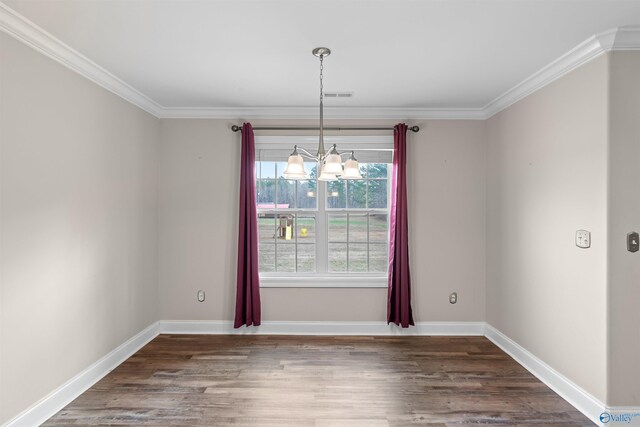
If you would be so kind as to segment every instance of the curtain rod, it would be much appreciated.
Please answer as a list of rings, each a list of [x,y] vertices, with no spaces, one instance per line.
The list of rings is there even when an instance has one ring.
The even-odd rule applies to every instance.
[[[356,131],[383,130],[394,130],[394,127],[323,127],[324,130],[333,131],[353,130]],[[289,130],[298,131],[296,130],[304,131],[319,130],[319,127],[261,127],[253,127],[253,130]],[[418,133],[420,129],[419,126],[415,126],[408,127],[408,130]],[[242,128],[241,126],[233,125],[232,124],[231,129],[234,132],[239,132]]]

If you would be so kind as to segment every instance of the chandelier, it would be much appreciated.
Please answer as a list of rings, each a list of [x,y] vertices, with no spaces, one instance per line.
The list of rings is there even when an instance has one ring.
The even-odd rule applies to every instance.
[[[317,162],[319,174],[318,180],[325,181],[334,181],[338,179],[362,179],[359,168],[359,164],[354,155],[353,151],[341,153],[337,150],[336,143],[332,145],[328,152],[324,149],[323,120],[323,59],[331,54],[331,49],[324,47],[319,47],[312,50],[313,55],[319,58],[320,64],[320,95],[319,118],[319,141],[316,155],[313,155],[303,148],[295,145],[293,151],[289,157],[286,169],[283,173],[283,176],[288,179],[302,180],[309,179],[304,167],[304,158]],[[342,156],[350,156],[345,162],[343,168],[342,161]]]

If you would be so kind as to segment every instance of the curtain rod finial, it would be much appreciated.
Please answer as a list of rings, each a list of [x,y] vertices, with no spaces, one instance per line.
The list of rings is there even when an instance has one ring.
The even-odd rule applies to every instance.
[[[241,130],[242,129],[241,127],[236,125],[232,125],[231,128],[231,129],[233,132],[237,132]]]
[[[417,126],[412,126],[408,128],[410,130],[415,133],[419,132],[420,129],[419,126],[415,125]]]

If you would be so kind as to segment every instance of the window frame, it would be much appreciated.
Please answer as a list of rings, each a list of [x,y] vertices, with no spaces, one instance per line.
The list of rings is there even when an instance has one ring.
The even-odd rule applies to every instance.
[[[318,180],[315,209],[259,209],[258,213],[279,214],[314,214],[316,219],[315,239],[316,253],[316,272],[260,272],[260,287],[269,288],[386,288],[388,284],[388,272],[328,272],[328,217],[332,214],[368,214],[377,212],[387,214],[387,221],[389,221],[390,206],[391,168],[387,180],[387,195],[388,205],[386,209],[354,208],[327,208],[327,184]],[[340,151],[355,150],[358,158],[358,150],[370,150],[389,151],[393,157],[393,135],[376,135],[374,136],[325,136],[325,149],[336,143]],[[291,150],[294,144],[305,148],[313,154],[317,149],[318,136],[255,136],[256,161],[261,161],[257,154],[262,150]],[[367,234],[367,245],[369,249],[370,238]],[[364,161],[361,163],[377,163],[370,161]],[[321,210],[321,203],[325,207]],[[386,242],[388,248],[388,234]]]

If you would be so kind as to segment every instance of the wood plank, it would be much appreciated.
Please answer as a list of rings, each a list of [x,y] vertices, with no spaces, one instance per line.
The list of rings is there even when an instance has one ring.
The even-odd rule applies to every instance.
[[[593,425],[590,421],[484,337],[343,337],[278,336],[160,335],[48,421],[44,426],[83,425],[213,426],[310,426],[319,427],[348,426],[382,426],[494,424],[509,425]]]

